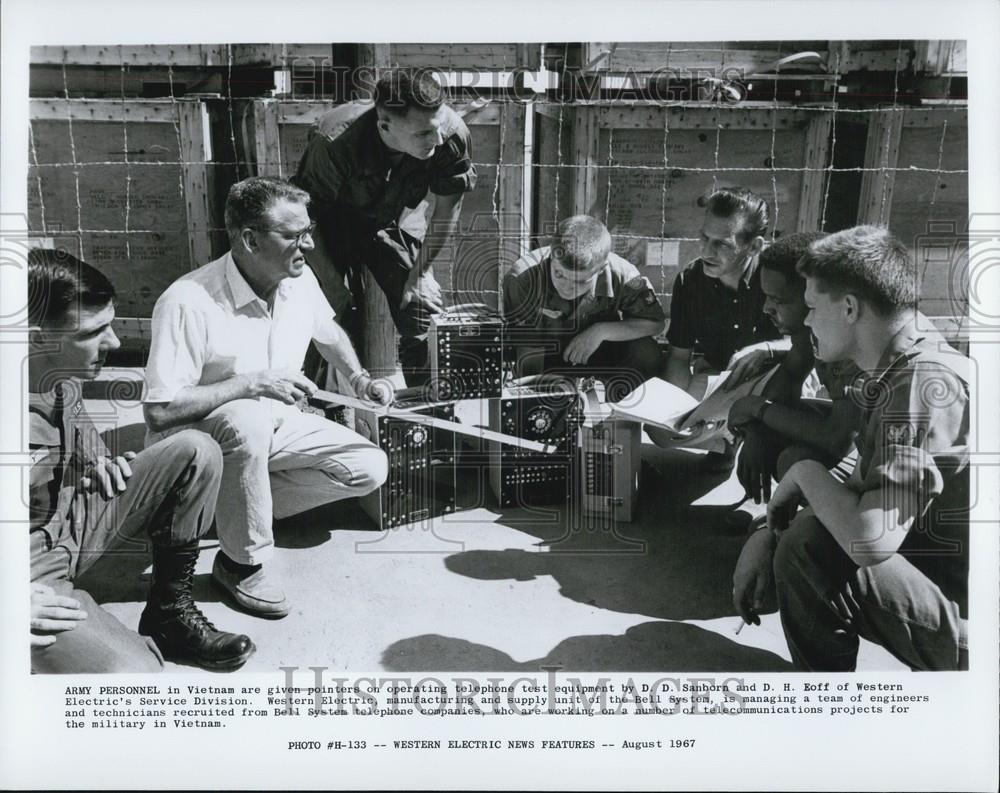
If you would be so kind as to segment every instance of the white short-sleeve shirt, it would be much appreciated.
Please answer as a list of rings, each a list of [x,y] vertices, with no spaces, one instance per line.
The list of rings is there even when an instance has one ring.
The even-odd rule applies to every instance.
[[[283,279],[277,287],[272,310],[252,289],[236,266],[231,252],[179,278],[157,300],[153,311],[151,349],[145,373],[146,385],[145,403],[169,403],[180,390],[188,386],[214,384],[236,375],[269,369],[301,369],[311,340],[331,344],[341,335],[334,319],[335,313],[325,297],[312,270],[307,265],[299,277]]]

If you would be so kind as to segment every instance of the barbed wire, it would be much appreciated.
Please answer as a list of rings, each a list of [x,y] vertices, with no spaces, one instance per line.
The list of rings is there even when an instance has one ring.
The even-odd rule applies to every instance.
[[[554,226],[565,212],[559,201],[566,175],[593,168],[593,189],[604,183],[603,217],[610,228],[615,199],[622,193],[620,172],[662,175],[659,186],[659,236],[616,228],[613,238],[624,243],[659,242],[660,296],[668,294],[667,277],[678,265],[665,263],[665,244],[698,243],[700,238],[667,236],[669,191],[673,177],[683,174],[711,174],[713,190],[723,174],[768,174],[774,208],[772,237],[784,210],[780,188],[797,175],[823,174],[819,228],[826,228],[833,178],[838,174],[879,174],[892,177],[899,173],[934,174],[935,180],[928,207],[928,222],[933,218],[942,175],[969,175],[969,168],[942,168],[950,114],[965,115],[966,103],[917,106],[900,102],[900,76],[904,65],[902,41],[896,47],[891,106],[843,107],[838,96],[842,65],[840,52],[834,56],[831,95],[818,103],[798,104],[778,100],[779,65],[770,100],[728,105],[698,99],[661,101],[641,98],[566,100],[537,93],[528,103],[512,96],[492,97],[499,104],[497,161],[473,161],[474,166],[495,172],[488,206],[497,240],[497,258],[503,260],[506,229],[503,219],[505,193],[500,184],[509,174],[531,169],[540,175],[555,169],[551,195],[540,197],[543,204],[551,202]],[[53,218],[51,207],[46,206],[45,174],[51,170],[72,169],[77,228],[59,229],[58,236],[74,235],[82,259],[85,235],[123,235],[126,259],[131,257],[130,240],[136,235],[191,235],[189,225],[165,229],[133,228],[133,182],[144,168],[178,168],[177,184],[182,206],[187,199],[184,169],[191,167],[232,168],[237,180],[252,172],[253,148],[246,129],[240,135],[250,150],[241,157],[236,131],[233,89],[234,54],[232,45],[226,45],[226,87],[223,97],[233,158],[186,159],[172,64],[167,66],[171,112],[168,120],[173,126],[179,156],[169,160],[136,159],[145,155],[129,152],[129,126],[143,119],[128,119],[128,104],[163,101],[127,98],[125,81],[128,65],[121,56],[119,98],[104,100],[71,97],[67,71],[68,50],[64,50],[62,62],[63,97],[57,101],[66,112],[62,120],[47,110],[45,119],[67,122],[70,162],[40,162],[34,126],[29,131],[30,166],[38,198],[41,232],[46,233]],[[885,117],[904,112],[937,114],[942,123],[936,167],[883,162],[872,166],[835,166],[838,116]],[[81,173],[96,167],[124,169],[124,228],[88,228],[81,196]],[[121,158],[81,162],[73,123],[109,120],[78,112],[81,102],[98,107],[120,104],[123,147]],[[521,103],[526,112],[555,119],[555,163],[540,161],[541,146],[532,147],[537,154],[531,161],[505,162],[511,106]],[[778,130],[801,131],[806,114],[829,114],[831,131],[824,165],[799,167],[779,163],[785,151],[776,145]],[[607,156],[592,163],[566,162],[563,141],[566,108],[596,108],[601,112],[596,134],[607,136]],[[623,162],[617,155],[617,134],[624,129],[655,131],[655,112],[637,121],[614,117],[614,111],[631,112],[639,110],[661,111],[663,140],[660,162]],[[765,167],[720,165],[722,133],[769,129],[770,133],[770,156]],[[710,166],[676,165],[670,158],[672,133],[715,129],[713,160]],[[668,69],[673,55],[686,53],[719,54],[718,65],[725,68],[732,51],[724,43],[719,47],[683,48],[668,44],[664,60]],[[704,125],[672,127],[672,116],[689,109],[706,113]],[[764,113],[770,116],[770,125],[731,124],[735,117]],[[885,220],[891,195],[891,178],[883,178],[879,217]],[[461,262],[450,262],[450,293],[460,293]],[[501,265],[497,265],[496,290],[477,288],[486,294],[502,296]],[[279,173],[282,169],[285,138],[276,142]],[[198,233],[225,233],[225,227],[199,226]],[[660,48],[629,47],[629,52],[663,52]],[[561,85],[567,85],[568,63],[563,59]],[[608,73],[616,63],[614,47],[608,55]],[[317,101],[292,97],[281,101],[293,104]],[[523,234],[522,209],[513,233]],[[503,49],[502,71],[508,71],[508,49]],[[788,115],[798,116],[798,123],[781,123]],[[455,56],[454,44],[446,45],[449,59]],[[544,217],[541,207],[534,215],[536,223]],[[783,43],[777,42],[779,61]]]

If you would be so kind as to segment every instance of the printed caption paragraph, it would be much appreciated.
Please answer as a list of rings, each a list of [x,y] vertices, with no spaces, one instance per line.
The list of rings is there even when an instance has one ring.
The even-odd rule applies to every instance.
[[[66,686],[63,698],[65,725],[68,729],[101,730],[221,729],[246,720],[289,719],[316,724],[334,717],[555,716],[606,717],[692,715],[740,717],[774,715],[819,718],[912,716],[933,700],[929,694],[919,692],[916,685],[839,679],[803,682],[765,681],[740,678],[663,677],[647,682],[630,678],[585,680],[559,676],[551,669],[544,676],[519,678],[427,677],[416,679],[396,677],[323,678],[321,667],[304,674],[289,666],[282,684],[271,686],[225,685],[128,685]],[[363,735],[352,741],[330,741],[330,749],[399,748],[441,748],[442,741],[415,741],[405,736],[388,743],[371,744]],[[606,744],[591,740],[587,746],[542,746],[540,741],[526,741],[523,747],[499,741],[447,741],[443,748],[594,748]],[[664,739],[621,748],[647,749],[686,748],[684,741]],[[322,748],[324,741],[306,741],[296,748]]]

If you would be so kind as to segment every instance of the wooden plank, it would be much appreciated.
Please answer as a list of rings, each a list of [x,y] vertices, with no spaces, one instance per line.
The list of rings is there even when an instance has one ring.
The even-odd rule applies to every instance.
[[[572,212],[572,204],[574,169],[570,160],[572,127],[572,110],[569,105],[560,103],[555,105],[534,101],[532,108],[534,115],[535,142],[532,161],[532,179],[535,186],[531,218],[533,233],[532,247],[548,244],[548,235],[553,233],[558,221]],[[562,111],[562,115],[543,112],[554,108]]]
[[[390,45],[385,43],[356,44],[356,67],[352,74],[353,98],[373,100],[376,83],[384,71],[391,67]]]
[[[800,109],[790,106],[777,108],[771,102],[746,102],[737,107],[721,106],[707,102],[703,103],[665,106],[662,102],[648,101],[637,101],[624,105],[613,102],[589,102],[566,105],[556,102],[535,102],[536,112],[551,118],[558,118],[562,109],[568,111],[579,104],[599,108],[602,128],[622,129],[627,128],[642,129],[657,128],[663,125],[663,112],[670,114],[669,124],[671,129],[752,129],[791,128],[808,124],[817,111]]]
[[[523,175],[531,170],[524,168],[525,114],[525,106],[521,103],[506,103],[502,105],[498,171],[499,187],[499,232],[502,238],[502,246],[517,258],[527,251],[529,229],[524,212],[525,190]]]
[[[899,150],[900,139],[904,117],[902,109],[888,108],[882,112],[872,114],[869,118],[869,129],[858,214],[858,223],[883,225],[888,223]]]
[[[151,319],[142,317],[121,317],[116,315],[113,324],[115,333],[123,343],[129,346],[135,346],[148,347],[151,341]]]
[[[536,71],[541,68],[542,52],[542,46],[537,43],[520,43],[516,45],[516,68],[531,71]]]
[[[597,195],[599,134],[601,118],[598,107],[579,105],[574,108],[572,147],[572,161],[576,166],[573,209],[573,214],[592,214]]]
[[[283,126],[287,124],[298,125],[313,125],[327,112],[334,106],[332,102],[321,100],[282,100],[277,102],[278,123]],[[501,108],[499,102],[491,102],[468,113],[463,112],[470,106],[471,102],[452,102],[451,106],[462,115],[465,122],[469,127],[480,125],[494,126],[500,122]]]
[[[101,46],[85,45],[63,46],[32,46],[29,60],[33,64],[54,64],[119,66],[123,64],[141,66],[161,66],[167,64],[178,66],[216,66],[227,65],[226,45],[162,44],[122,45]]]
[[[816,113],[792,108],[775,108],[771,103],[762,103],[755,107],[727,108],[709,104],[697,107],[667,107],[652,105],[629,107],[601,106],[601,127],[646,129],[660,127],[664,124],[663,115],[665,109],[669,116],[669,125],[671,130],[690,129],[705,129],[714,130],[718,128],[739,130],[782,129],[805,126]]]
[[[945,76],[962,76],[967,75],[968,71],[967,62],[967,42],[963,40],[956,41],[951,53],[951,57],[944,72]]]
[[[71,97],[107,97],[120,99],[124,96],[134,98],[169,96],[171,90],[176,97],[186,94],[189,87],[197,86],[199,95],[223,92],[223,69],[213,66],[179,66],[168,68],[160,66],[131,66],[123,71],[120,67],[49,64],[32,64],[29,70],[29,96],[34,97],[65,97],[67,89]]]
[[[212,151],[207,106],[199,100],[178,100],[177,107],[181,144],[181,167],[186,209],[190,262],[192,269],[212,260],[210,196],[211,195],[208,164],[212,159]]]
[[[807,231],[820,230],[822,219],[822,205],[826,181],[828,174],[825,169],[831,164],[829,146],[833,120],[832,114],[823,113],[815,116],[806,129],[804,168],[810,169],[803,172],[797,223],[796,227],[798,231]]]
[[[361,354],[363,364],[377,376],[391,376],[398,371],[398,337],[387,300],[367,266],[362,275],[364,286],[363,342]],[[355,98],[373,99],[375,85],[381,72],[390,65],[390,48],[386,43],[357,44],[356,59],[357,69],[369,71],[366,78],[359,72],[355,72],[359,78]]]
[[[842,40],[840,41],[831,41],[827,42],[827,62],[829,70],[836,74],[842,74],[846,71],[850,60],[851,46],[851,41]]]
[[[593,69],[611,74],[667,72],[720,77],[725,75],[734,76],[753,74],[769,67],[777,60],[799,51],[816,51],[823,59],[827,57],[827,41],[802,41],[798,42],[782,42],[780,48],[776,42],[760,42],[757,47],[748,46],[748,42],[593,42],[584,44],[582,62],[586,64],[594,63]],[[609,54],[598,60],[602,53]]]
[[[333,66],[332,45],[328,43],[296,44],[282,44],[252,43],[231,45],[233,65],[270,65],[280,68],[290,67],[296,60],[308,60],[315,64]]]
[[[963,102],[954,105],[924,108],[906,108],[901,111],[903,118],[902,125],[907,128],[922,127],[940,128],[946,122],[950,124],[958,123],[962,125],[966,124],[968,104]]]
[[[915,42],[915,49],[912,65],[913,72],[941,76],[949,69],[956,43],[952,40],[924,40]]]
[[[281,178],[283,174],[280,147],[279,124],[279,111],[280,103],[276,100],[265,100],[255,100],[253,104],[254,124],[254,147],[258,176],[275,176]]]
[[[863,41],[851,43],[847,60],[841,64],[841,74],[863,70],[878,72],[906,71],[910,63],[909,42],[885,42],[881,47]]]
[[[172,100],[148,100],[128,99],[125,103],[120,99],[60,99],[36,98],[30,100],[30,115],[33,120],[46,121],[65,121],[70,119],[74,122],[90,121],[121,122],[173,123],[177,117]]]
[[[392,43],[390,47],[389,62],[394,66],[417,68],[422,67],[450,71],[473,69],[489,71],[508,71],[521,67],[538,68],[541,58],[541,44],[483,43]]]

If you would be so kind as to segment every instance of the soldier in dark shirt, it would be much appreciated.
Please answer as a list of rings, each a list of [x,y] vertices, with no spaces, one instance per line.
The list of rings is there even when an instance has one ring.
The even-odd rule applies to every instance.
[[[768,504],[768,527],[753,534],[744,546],[734,574],[734,604],[748,622],[755,622],[773,576],[782,623],[794,664],[802,670],[853,671],[861,636],[880,644],[913,669],[949,670],[968,669],[967,640],[969,540],[969,361],[950,347],[916,308],[916,273],[905,247],[883,228],[864,226],[840,232],[814,243],[797,267],[806,278],[807,325],[813,330],[816,356],[824,360],[852,360],[867,376],[852,392],[861,409],[857,426],[858,465],[846,483],[837,482],[819,460],[795,462],[782,479]],[[801,500],[809,506],[795,514]]]
[[[593,374],[623,393],[608,396],[618,398],[661,371],[661,356],[655,337],[664,327],[663,309],[650,283],[631,263],[611,252],[611,236],[603,224],[589,216],[579,215],[561,221],[553,245],[534,250],[515,263],[503,281],[504,316],[509,326],[508,336],[516,353],[518,375],[542,373]]]
[[[772,344],[781,335],[763,312],[764,297],[760,287],[760,276],[757,259],[763,249],[768,220],[768,207],[765,201],[748,190],[725,188],[712,194],[708,200],[701,232],[702,255],[680,272],[674,282],[667,338],[670,346],[666,380],[701,399],[705,386],[703,374],[717,374],[729,368],[735,353],[759,352],[756,372],[781,345]]]
[[[730,410],[728,423],[743,438],[737,466],[737,474],[749,497],[757,504],[770,498],[772,478],[779,479],[790,466],[800,459],[818,459],[831,468],[840,463],[851,447],[853,431],[857,423],[857,406],[849,397],[848,387],[860,372],[852,362],[816,362],[812,347],[811,332],[804,322],[808,309],[804,300],[805,280],[796,272],[796,264],[807,251],[810,244],[826,235],[819,232],[793,234],[782,238],[762,252],[759,259],[761,286],[765,297],[764,311],[781,334],[790,336],[792,347],[759,395],[748,395],[737,401]],[[829,401],[802,400],[803,386],[813,371],[826,392]]]
[[[96,378],[108,353],[120,345],[112,329],[114,288],[100,272],[60,251],[34,250],[29,255],[29,320],[32,326],[29,383],[31,623],[32,670],[45,673],[144,672],[161,670],[164,657],[213,669],[234,669],[243,665],[255,648],[249,637],[219,631],[204,617],[192,599],[193,574],[199,551],[198,540],[209,531],[222,471],[221,449],[209,436],[193,430],[179,433],[141,452],[112,457],[83,407],[79,381]],[[144,560],[152,549],[152,578],[149,596],[139,623],[139,635],[125,627],[73,581],[105,553],[139,554]]]
[[[463,195],[474,188],[476,180],[470,131],[455,111],[444,102],[444,91],[428,71],[393,70],[382,76],[375,87],[374,102],[354,101],[334,108],[320,119],[311,134],[293,181],[310,193],[317,226],[316,247],[307,256],[338,316],[347,316],[342,280],[346,274],[356,302],[362,291],[361,271],[367,268],[385,295],[400,338],[400,359],[409,385],[425,382],[428,377],[426,336],[431,315],[442,310],[441,291],[430,268],[439,252],[447,248],[457,230]],[[423,220],[411,212],[401,225],[401,217],[420,205],[430,192],[434,197],[434,208],[426,235]]]

